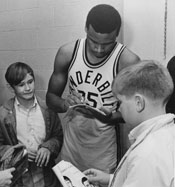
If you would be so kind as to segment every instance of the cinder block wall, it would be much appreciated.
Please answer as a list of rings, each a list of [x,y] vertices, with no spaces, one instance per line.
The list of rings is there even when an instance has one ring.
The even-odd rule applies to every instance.
[[[0,0],[0,104],[13,95],[7,88],[4,76],[6,69],[11,63],[18,61],[26,62],[34,69],[36,78],[36,93],[45,99],[45,94],[47,90],[48,82],[53,69],[54,58],[59,47],[63,44],[81,37],[85,37],[84,26],[86,16],[90,8],[97,4],[104,3],[110,4],[117,8],[122,16],[122,0]]]

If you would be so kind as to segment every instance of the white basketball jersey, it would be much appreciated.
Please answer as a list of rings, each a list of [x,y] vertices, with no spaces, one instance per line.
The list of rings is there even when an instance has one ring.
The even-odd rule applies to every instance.
[[[112,173],[116,167],[117,161],[117,154],[116,133],[114,125],[105,124],[95,118],[90,118],[86,116],[75,110],[74,111],[68,110],[65,118],[64,129],[64,142],[61,153],[61,159],[68,161],[75,165],[79,169],[83,171],[89,168],[94,168],[102,170],[108,173]],[[106,106],[111,107],[115,101],[115,99],[112,94],[111,88],[111,84],[117,72],[118,60],[122,51],[124,50],[124,46],[118,43],[117,43],[112,51],[107,58],[98,64],[94,65],[87,61],[85,50],[85,39],[80,39],[76,44],[72,61],[70,65],[68,78],[69,80],[69,86],[70,90],[78,90],[85,98],[91,106],[95,107]]]
[[[122,51],[123,51],[124,47],[121,43],[117,43],[110,54],[101,62],[97,64],[91,64],[88,60],[86,56],[85,49],[85,39],[83,39],[78,41],[76,49],[74,52],[74,56],[72,60],[72,62],[69,69],[69,88],[74,90],[78,90],[90,105],[98,108],[102,106],[107,106],[111,107],[114,103],[116,99],[114,98],[112,93],[111,86],[113,80],[116,75],[118,67],[118,60]]]

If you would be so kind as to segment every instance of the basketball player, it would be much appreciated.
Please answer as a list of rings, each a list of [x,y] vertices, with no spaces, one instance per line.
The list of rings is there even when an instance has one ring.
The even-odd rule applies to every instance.
[[[139,57],[117,41],[116,40],[120,30],[121,24],[121,18],[117,10],[112,6],[105,4],[101,4],[92,8],[88,13],[85,28],[86,34],[86,38],[64,45],[59,49],[55,58],[54,69],[49,82],[47,94],[47,105],[59,113],[67,112],[66,118],[66,122],[64,125],[64,141],[61,154],[61,158],[72,163],[73,164],[82,171],[91,167],[100,169],[109,173],[113,172],[117,164],[117,151],[115,127],[114,122],[122,116],[117,112],[111,112],[116,104],[116,100],[113,96],[111,89],[111,83],[118,72],[125,67],[139,62]],[[74,110],[70,111],[69,106],[83,102],[86,101],[91,106],[104,110],[107,114],[104,119],[89,113],[85,114],[80,111]],[[65,98],[61,97],[66,86],[67,82],[69,87],[70,94]]]

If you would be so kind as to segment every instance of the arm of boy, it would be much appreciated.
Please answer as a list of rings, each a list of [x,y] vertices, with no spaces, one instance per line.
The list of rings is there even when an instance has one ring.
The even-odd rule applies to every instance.
[[[42,165],[47,166],[48,163],[50,158],[51,153],[49,149],[42,147],[38,150],[35,161],[37,164],[37,166],[41,167],[44,166]]]

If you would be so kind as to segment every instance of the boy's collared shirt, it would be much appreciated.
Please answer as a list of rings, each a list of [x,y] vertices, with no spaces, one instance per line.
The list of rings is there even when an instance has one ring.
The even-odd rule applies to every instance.
[[[131,146],[122,159],[114,174],[114,176],[110,185],[110,186],[131,187],[146,187],[148,186],[153,187],[157,186],[162,187],[174,187],[174,167],[173,165],[175,157],[175,152],[174,148],[175,140],[175,129],[174,120],[175,116],[172,114],[165,114],[151,119],[144,122],[132,130],[129,135],[129,139],[131,140],[132,144]]]
[[[147,120],[143,122],[130,131],[129,135],[128,135],[130,143],[131,143],[131,146],[137,139],[138,141],[138,138],[142,139],[142,137],[147,136],[152,131],[156,131],[156,129],[159,129],[164,126],[169,124],[169,123],[173,122],[174,116],[173,114],[167,114],[159,116],[158,116]]]
[[[17,99],[18,98],[15,98],[15,102],[14,104],[16,112],[16,123],[17,137],[20,143],[24,144],[27,148],[27,149],[36,153],[38,151],[38,147],[44,140],[46,135],[45,124],[43,116],[39,105],[37,101],[36,97],[35,97],[33,105],[28,109],[21,105]],[[36,166],[36,163],[29,163],[30,171],[32,172],[27,172],[24,174],[22,179],[24,184],[25,184],[29,187],[34,186],[44,186],[44,182],[43,177],[44,179],[42,168]],[[33,181],[31,181],[31,178],[33,178]]]
[[[44,141],[46,135],[45,124],[43,116],[39,105],[35,97],[34,102],[31,108],[29,109],[24,108],[24,106],[20,105],[20,104],[16,97],[15,102],[15,104],[14,102],[16,113],[16,122],[17,126],[16,127],[17,133],[17,137],[20,143],[24,144],[27,148],[28,149],[32,151],[36,151],[38,150],[38,146]]]

